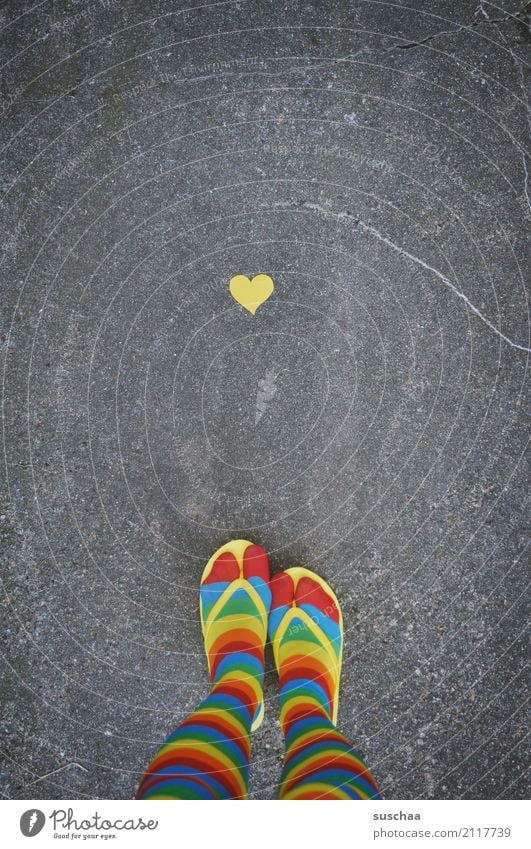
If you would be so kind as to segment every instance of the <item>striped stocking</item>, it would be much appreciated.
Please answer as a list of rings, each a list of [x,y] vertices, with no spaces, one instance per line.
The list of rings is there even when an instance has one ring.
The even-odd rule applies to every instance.
[[[201,614],[212,686],[211,693],[183,723],[173,731],[156,754],[143,777],[137,793],[136,799],[245,799],[247,795],[250,748],[250,733],[261,721],[263,711],[262,690],[267,619],[270,601],[268,560],[262,549],[245,541],[237,541],[221,548],[206,566],[200,592]]]
[[[341,661],[342,629],[339,609],[334,599],[324,589],[324,582],[306,576],[301,578],[295,569],[274,576],[271,582],[273,599],[270,617],[270,632],[273,642],[276,634],[281,636],[274,644],[275,656],[280,679],[281,725],[285,738],[285,756],[279,791],[279,799],[380,799],[375,780],[358,753],[336,727],[337,699]]]

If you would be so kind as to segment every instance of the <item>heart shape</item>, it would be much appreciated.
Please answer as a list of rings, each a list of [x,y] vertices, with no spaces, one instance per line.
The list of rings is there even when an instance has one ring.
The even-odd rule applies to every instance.
[[[254,315],[258,309],[271,295],[274,289],[274,285],[272,280],[267,274],[259,274],[250,279],[244,275],[237,275],[231,278],[229,285],[229,289],[232,296],[236,301],[252,314]]]

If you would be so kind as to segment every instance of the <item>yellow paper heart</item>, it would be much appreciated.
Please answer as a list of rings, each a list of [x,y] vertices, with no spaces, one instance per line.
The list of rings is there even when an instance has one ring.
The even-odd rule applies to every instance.
[[[247,310],[254,315],[258,309],[271,295],[274,289],[274,285],[272,280],[268,275],[262,274],[258,274],[250,280],[246,275],[237,275],[231,278],[229,285],[230,292],[234,299]]]

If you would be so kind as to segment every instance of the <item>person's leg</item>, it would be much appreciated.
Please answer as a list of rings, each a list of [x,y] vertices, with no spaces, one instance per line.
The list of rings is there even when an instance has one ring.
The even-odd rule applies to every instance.
[[[247,541],[237,540],[219,549],[207,565],[203,574],[200,593],[201,618],[212,686],[211,693],[187,719],[171,733],[157,753],[142,778],[136,795],[136,799],[244,799],[247,795],[250,748],[250,732],[260,725],[263,713],[263,698],[264,648],[267,632],[267,615],[270,607],[269,570],[267,556],[262,549]]]
[[[336,727],[337,705],[342,652],[342,619],[337,600],[327,584],[308,570],[294,568],[274,576],[271,582],[273,600],[270,616],[270,634],[280,681],[281,725],[285,738],[285,757],[279,788],[279,799],[380,799],[375,780],[358,753]]]

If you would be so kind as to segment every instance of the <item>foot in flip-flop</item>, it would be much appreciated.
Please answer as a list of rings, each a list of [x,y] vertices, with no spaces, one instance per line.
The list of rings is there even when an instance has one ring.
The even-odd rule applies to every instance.
[[[284,765],[278,795],[283,799],[379,799],[376,782],[359,754],[336,727],[343,642],[343,625],[339,602],[326,582],[308,569],[296,567],[274,576],[271,581],[272,601],[269,624],[269,632],[280,680],[281,724],[285,739]]]
[[[326,582],[314,573],[304,567],[294,567],[274,576],[271,581],[272,603],[269,621],[269,632],[280,680],[281,724],[287,727],[301,712],[306,716],[314,711],[325,715],[335,724],[337,717],[339,685],[343,644],[343,628],[341,612],[337,598]]]
[[[246,540],[235,540],[219,548],[206,564],[201,581],[200,594],[200,614],[210,675],[215,691],[221,690],[245,703],[249,709],[252,720],[251,730],[255,730],[262,722],[264,710],[263,695],[264,654],[271,597],[269,585],[269,565],[266,553],[258,546]]]

